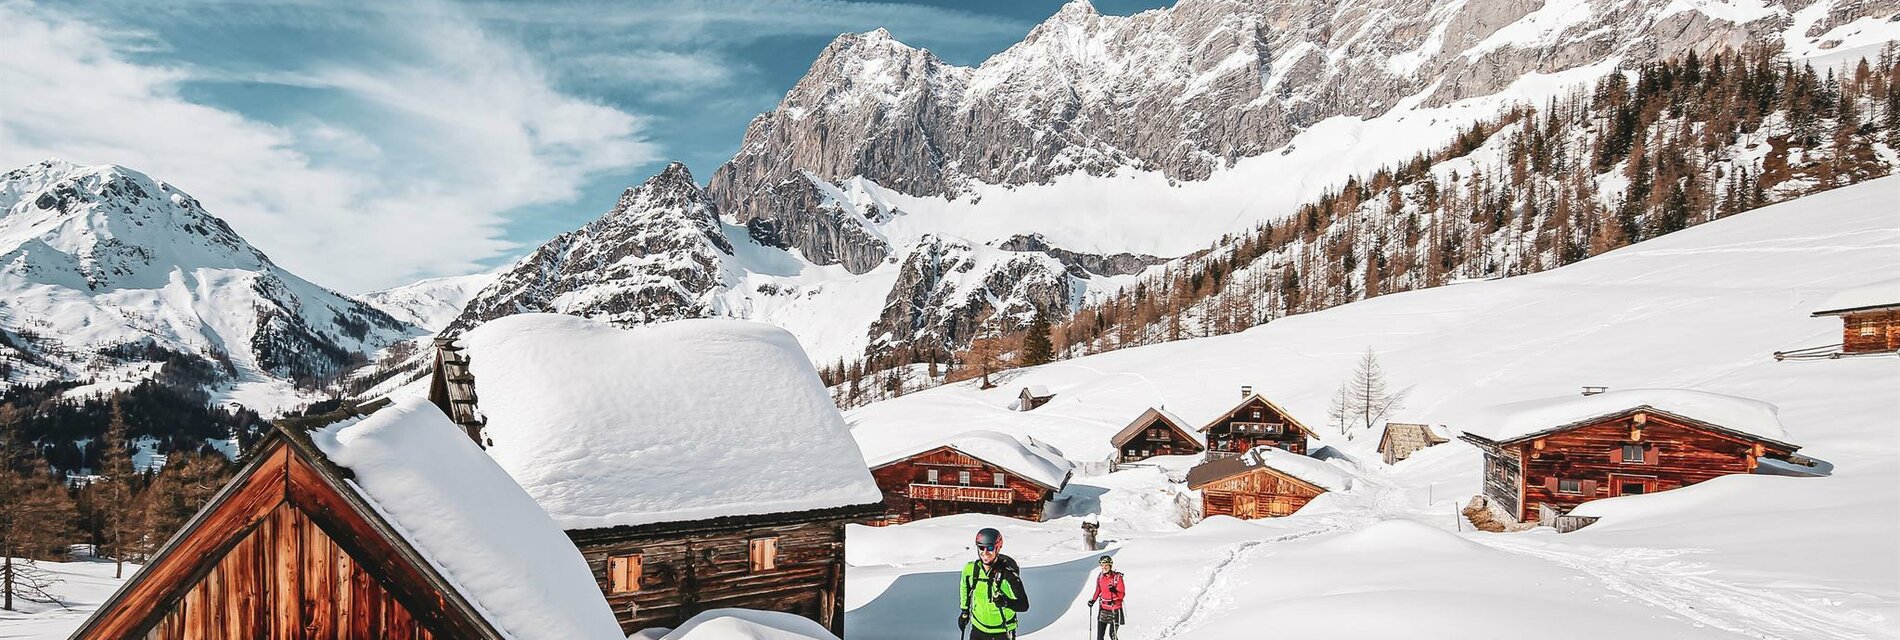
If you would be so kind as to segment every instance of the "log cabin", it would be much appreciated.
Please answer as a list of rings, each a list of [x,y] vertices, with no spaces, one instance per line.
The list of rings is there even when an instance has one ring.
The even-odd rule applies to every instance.
[[[289,639],[610,639],[624,636],[580,555],[538,505],[430,403],[415,399],[346,407],[326,414],[281,420],[248,453],[248,461],[221,491],[81,625],[72,638],[174,640],[206,638]]]
[[[1843,320],[1843,333],[1840,353],[1849,355],[1900,352],[1900,279],[1894,279],[1842,291],[1829,298],[1818,311],[1813,312],[1812,317],[1836,316]]]
[[[1483,498],[1495,515],[1521,522],[1538,522],[1541,505],[1560,515],[1589,500],[1670,490],[1725,475],[1755,473],[1764,459],[1787,460],[1799,446],[1790,444],[1773,405],[1745,398],[1681,389],[1637,389],[1499,405],[1460,419],[1460,438],[1478,447],[1485,457]]]
[[[1074,466],[1053,448],[1032,440],[1024,442],[1006,434],[990,431],[970,431],[939,441],[930,441],[878,454],[866,460],[888,506],[882,524],[893,524],[962,513],[981,513],[1011,517],[1031,521],[1042,521],[1048,513],[1047,507],[1066,486]]]
[[[1449,438],[1438,429],[1426,424],[1387,422],[1377,449],[1386,464],[1391,465],[1407,458],[1414,452],[1429,447],[1449,442]]]
[[[1162,408],[1148,408],[1111,438],[1111,443],[1116,449],[1116,463],[1130,463],[1161,455],[1180,455],[1202,453],[1206,447],[1198,438],[1199,432],[1188,428],[1185,420]]]
[[[1202,492],[1202,517],[1225,515],[1243,519],[1251,519],[1291,515],[1323,492],[1351,489],[1352,477],[1343,470],[1324,461],[1280,449],[1270,445],[1261,445],[1235,456],[1217,458],[1190,469],[1187,478],[1188,489]]]
[[[1297,454],[1307,453],[1307,439],[1315,434],[1289,413],[1248,386],[1242,386],[1240,403],[1201,427],[1199,431],[1204,434],[1206,443],[1205,459],[1209,461],[1225,457],[1233,457],[1260,445],[1273,446]]]
[[[845,525],[867,522],[883,513],[882,499],[847,428],[795,337],[769,325],[729,320],[688,320],[624,329],[597,321],[552,314],[520,314],[491,321],[460,336],[442,356],[430,383],[452,414],[478,428],[489,455],[541,504],[583,556],[624,631],[673,626],[710,609],[746,608],[800,614],[843,636]]]
[[[1051,400],[1056,395],[1044,385],[1029,385],[1022,388],[1019,394],[1017,405],[1019,411],[1030,411],[1042,406]]]

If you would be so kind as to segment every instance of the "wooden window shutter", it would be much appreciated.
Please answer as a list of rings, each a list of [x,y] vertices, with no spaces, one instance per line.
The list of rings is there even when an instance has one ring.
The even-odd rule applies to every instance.
[[[1644,455],[1644,463],[1648,465],[1654,465],[1659,463],[1659,446],[1653,444],[1645,448]]]
[[[1583,480],[1581,483],[1581,492],[1583,495],[1593,497],[1597,490],[1598,481],[1592,480]]]
[[[639,592],[643,566],[642,556],[638,554],[620,556],[611,556],[608,560],[608,572],[609,592],[614,595]]]
[[[777,558],[779,537],[754,539],[750,541],[750,558],[751,570],[755,572],[771,570],[777,568]]]
[[[1619,464],[1623,463],[1623,459],[1622,455],[1623,449],[1621,445],[1611,446],[1608,452],[1608,462],[1612,464]]]
[[[1550,475],[1545,477],[1544,488],[1547,492],[1554,493],[1558,492],[1559,480],[1555,475]]]

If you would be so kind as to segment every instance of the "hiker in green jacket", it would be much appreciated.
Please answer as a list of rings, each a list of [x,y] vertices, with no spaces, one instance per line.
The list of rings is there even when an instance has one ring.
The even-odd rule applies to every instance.
[[[966,563],[961,572],[959,634],[969,627],[969,640],[1007,640],[1016,638],[1017,614],[1028,610],[1028,600],[1017,563],[1009,556],[1001,554],[1002,534],[994,528],[983,528],[976,535],[977,560]]]

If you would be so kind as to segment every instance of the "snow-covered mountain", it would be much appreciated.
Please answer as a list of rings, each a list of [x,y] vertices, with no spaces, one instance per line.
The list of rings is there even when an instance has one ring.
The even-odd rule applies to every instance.
[[[399,320],[432,332],[441,330],[458,317],[469,301],[481,290],[494,282],[496,273],[482,273],[468,275],[431,278],[358,296],[361,300]]]
[[[890,347],[955,348],[982,330],[1019,323],[1034,306],[1057,314],[1133,280],[1127,274],[1206,249],[1223,236],[1284,215],[1342,182],[1447,143],[1465,127],[1521,104],[1544,104],[1631,64],[1685,53],[1772,43],[1797,60],[1825,62],[1877,53],[1878,45],[1900,38],[1900,0],[1735,2],[1660,0],[1589,0],[1578,2],[1471,2],[1460,0],[1365,2],[1194,0],[1128,17],[1103,15],[1077,0],[1032,30],[1022,42],[972,68],[952,65],[881,30],[837,37],[774,110],[753,119],[738,153],[699,190],[678,166],[636,189],[603,218],[542,247],[475,298],[453,328],[520,310],[563,311],[632,322],[723,314],[778,323],[797,333],[820,362]]]
[[[131,169],[112,165],[84,166],[51,160],[0,174],[0,352],[6,365],[0,389],[17,384],[92,377],[108,381],[168,376],[168,380],[227,392],[257,409],[272,393],[245,394],[243,389],[288,389],[289,381],[319,379],[360,361],[361,356],[417,332],[416,328],[366,304],[311,283],[279,267],[186,193]]]

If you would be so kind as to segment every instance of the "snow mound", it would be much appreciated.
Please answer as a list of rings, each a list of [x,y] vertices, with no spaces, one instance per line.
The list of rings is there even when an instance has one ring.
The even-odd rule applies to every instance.
[[[712,609],[695,616],[664,636],[660,640],[836,640],[834,636],[821,626],[807,618],[787,613],[740,609]]]
[[[1329,552],[1358,556],[1369,555],[1390,555],[1459,554],[1496,553],[1491,549],[1445,530],[1411,520],[1383,520],[1360,529],[1315,543],[1315,549],[1324,549]]]
[[[332,462],[353,472],[349,484],[382,514],[446,579],[455,584],[491,624],[508,636],[523,639],[622,638],[620,629],[585,560],[556,524],[454,424],[426,399],[408,398],[361,418],[345,421],[311,432],[311,440]]]
[[[1824,301],[1814,315],[1820,315],[1887,306],[1900,306],[1900,278],[1896,278],[1872,283],[1840,291]]]
[[[492,457],[565,529],[640,525],[720,517],[794,512],[879,503],[882,498],[832,401],[791,333],[766,325],[732,320],[686,320],[628,329],[578,317],[550,314],[521,314],[493,320],[465,334],[461,341],[469,355]]]
[[[1032,440],[1025,442],[1009,435],[993,431],[977,430],[958,434],[946,440],[924,442],[906,448],[890,451],[865,458],[870,467],[877,467],[942,446],[948,446],[967,455],[1001,467],[1013,473],[1059,491],[1066,484],[1074,466],[1072,462],[1062,457],[1062,453],[1051,446]]]
[[[1779,419],[1777,406],[1762,401],[1722,394],[1684,389],[1659,389],[1610,391],[1593,395],[1566,396],[1502,404],[1475,411],[1468,416],[1446,422],[1466,432],[1500,442],[1516,440],[1555,430],[1560,427],[1643,407],[1701,421],[1743,434],[1780,443],[1789,443],[1789,437]]]

